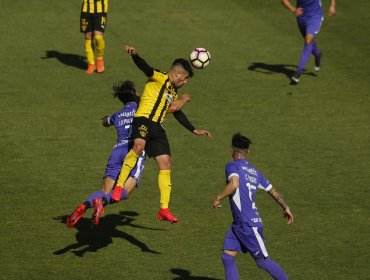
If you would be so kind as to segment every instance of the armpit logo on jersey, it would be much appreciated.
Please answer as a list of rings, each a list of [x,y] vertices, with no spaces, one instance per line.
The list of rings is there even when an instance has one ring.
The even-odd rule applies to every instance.
[[[138,129],[139,131],[139,135],[140,133],[141,137],[146,137],[148,133],[148,129],[145,125],[141,125]]]
[[[165,97],[170,104],[173,102],[173,96],[169,94],[166,94]]]

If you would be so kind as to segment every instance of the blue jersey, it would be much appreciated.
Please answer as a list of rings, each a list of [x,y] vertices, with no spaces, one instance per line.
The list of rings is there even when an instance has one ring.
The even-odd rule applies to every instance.
[[[297,0],[297,7],[303,8],[303,13],[302,17],[321,16],[322,16],[323,13],[322,10],[321,0]]]
[[[239,178],[239,185],[234,194],[230,195],[229,197],[234,223],[241,225],[246,224],[252,227],[261,227],[263,226],[261,218],[257,210],[254,199],[257,189],[261,189],[266,191],[270,190],[272,186],[262,173],[246,160],[244,159],[239,159],[227,164],[225,168],[226,177],[226,181],[229,182],[231,177],[236,176]]]
[[[138,104],[134,102],[130,102],[126,104],[124,108],[119,111],[108,117],[108,123],[115,126],[117,133],[118,136],[116,146],[119,145],[127,144],[131,141],[130,136],[131,138],[132,124],[134,115],[138,107]]]

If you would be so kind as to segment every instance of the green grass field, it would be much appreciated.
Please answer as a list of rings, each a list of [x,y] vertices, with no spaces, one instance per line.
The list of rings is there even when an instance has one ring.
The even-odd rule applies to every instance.
[[[223,239],[231,220],[228,202],[224,201],[224,208],[217,212],[209,203],[224,186],[224,165],[231,159],[229,149],[232,134],[239,131],[251,138],[254,143],[250,159],[283,194],[295,216],[295,224],[288,226],[282,217],[280,208],[269,196],[261,192],[257,196],[257,204],[265,224],[264,232],[270,256],[284,268],[291,280],[369,279],[370,239],[369,191],[370,183],[370,33],[367,21],[370,1],[339,1],[335,18],[326,18],[318,40],[324,53],[322,70],[317,76],[312,73],[312,59],[298,86],[290,86],[288,75],[296,68],[302,45],[294,17],[275,0],[230,0],[180,1],[161,0],[111,1],[106,38],[106,70],[104,74],[85,75],[83,35],[79,33],[80,1],[13,0],[4,2],[2,6],[0,61],[3,70],[0,76],[1,135],[0,140],[1,220],[0,279],[87,279],[93,277],[100,279],[214,279],[225,279],[220,257]],[[175,57],[187,57],[194,47],[205,47],[212,53],[212,63],[208,68],[196,72],[195,76],[181,92],[189,91],[193,100],[183,109],[196,127],[211,130],[212,140],[193,136],[170,117],[165,121],[173,155],[171,208],[182,220],[176,225],[158,222],[155,217],[158,210],[157,167],[153,160],[148,160],[140,186],[130,200],[108,207],[99,227],[93,230],[89,226],[91,209],[76,229],[70,230],[60,221],[93,191],[100,188],[106,161],[116,138],[114,129],[102,128],[99,117],[120,110],[120,103],[111,97],[111,85],[122,79],[133,79],[141,92],[146,78],[121,49],[124,43],[133,44],[148,63],[164,71]],[[237,259],[241,279],[270,279],[268,275],[257,267],[250,256],[239,255]],[[329,1],[323,0],[326,15]]]

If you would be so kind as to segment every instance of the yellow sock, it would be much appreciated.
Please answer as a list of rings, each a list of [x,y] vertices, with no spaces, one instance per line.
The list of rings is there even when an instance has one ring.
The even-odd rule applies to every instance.
[[[132,150],[130,150],[126,156],[122,166],[121,171],[119,177],[117,181],[117,185],[123,187],[125,182],[129,176],[130,173],[133,168],[136,164],[137,160],[139,156]]]
[[[97,59],[103,59],[105,47],[105,41],[103,35],[95,35],[94,38],[94,44],[96,49]]]
[[[160,170],[159,173],[158,179],[158,183],[160,194],[160,207],[163,208],[168,208],[169,203],[170,199],[171,187],[171,170]]]
[[[85,40],[85,48],[87,59],[88,64],[95,64],[94,53],[94,52],[92,44],[92,40]]]

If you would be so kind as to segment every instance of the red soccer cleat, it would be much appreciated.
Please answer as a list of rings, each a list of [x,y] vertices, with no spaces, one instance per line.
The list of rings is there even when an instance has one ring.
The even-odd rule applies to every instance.
[[[180,220],[177,217],[173,216],[169,208],[160,208],[160,210],[157,215],[157,219],[161,221],[165,221],[165,220],[171,223],[176,223]]]
[[[102,198],[96,198],[93,200],[94,212],[92,217],[92,221],[94,225],[98,225],[99,223],[100,217],[104,212],[104,207],[102,202]]]
[[[70,228],[74,227],[77,222],[83,217],[86,207],[86,205],[82,204],[75,209],[75,210],[67,219],[66,224],[68,228]]]
[[[111,195],[111,200],[116,201],[114,202],[119,202],[121,199],[121,194],[123,190],[123,187],[121,186],[115,186],[115,187]]]

